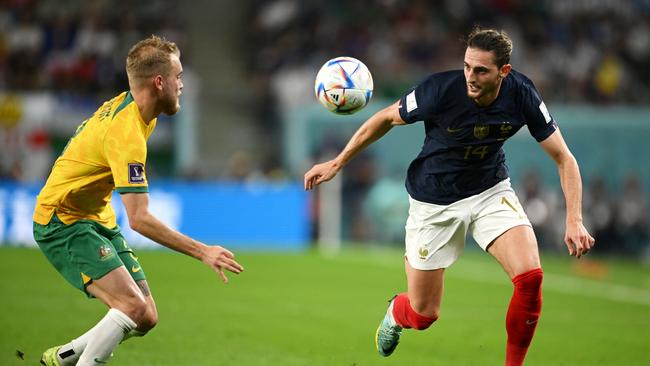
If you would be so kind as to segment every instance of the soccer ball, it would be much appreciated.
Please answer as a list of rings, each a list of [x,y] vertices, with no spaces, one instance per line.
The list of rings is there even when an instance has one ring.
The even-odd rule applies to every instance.
[[[365,65],[360,61],[351,57],[337,57],[326,62],[321,68],[316,76],[315,85],[315,91],[316,97],[321,104],[330,111],[337,114],[352,114],[357,112],[367,105],[372,95],[373,89],[373,81],[371,73]]]

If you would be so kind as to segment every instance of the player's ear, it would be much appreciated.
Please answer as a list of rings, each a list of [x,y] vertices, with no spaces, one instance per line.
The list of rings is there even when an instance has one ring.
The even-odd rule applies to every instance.
[[[512,68],[511,64],[505,64],[500,68],[499,73],[501,78],[505,78],[510,72]]]
[[[164,79],[162,75],[156,75],[155,77],[154,75],[153,81],[155,88],[159,90],[163,90],[163,85]]]

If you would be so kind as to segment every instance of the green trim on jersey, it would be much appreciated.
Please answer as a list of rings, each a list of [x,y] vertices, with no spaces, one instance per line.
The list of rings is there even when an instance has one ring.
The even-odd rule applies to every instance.
[[[123,193],[148,193],[149,191],[147,186],[140,186],[138,187],[116,187],[115,189],[118,193],[122,194]]]
[[[112,117],[113,118],[123,109],[129,104],[134,101],[132,94],[128,91],[124,100],[116,109]]]

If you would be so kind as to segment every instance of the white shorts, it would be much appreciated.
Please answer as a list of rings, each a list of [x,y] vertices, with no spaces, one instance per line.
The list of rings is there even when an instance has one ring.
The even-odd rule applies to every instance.
[[[406,256],[412,268],[423,270],[430,270],[448,267],[455,262],[464,249],[466,235],[468,230],[482,249],[487,250],[488,246],[498,237],[511,228],[522,225],[531,225],[510,183],[510,179],[505,179],[494,186],[479,194],[461,200],[448,205],[438,205],[421,202],[409,197],[410,204],[409,215],[405,228],[406,232],[405,242],[406,246]]]

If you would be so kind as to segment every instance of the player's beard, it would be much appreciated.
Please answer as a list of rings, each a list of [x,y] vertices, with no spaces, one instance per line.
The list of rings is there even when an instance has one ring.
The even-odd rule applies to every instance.
[[[162,112],[169,116],[176,114],[180,109],[178,93],[170,93],[163,94],[163,98],[161,99],[162,107]]]
[[[490,82],[486,82],[482,84],[475,83],[474,85],[479,88],[474,91],[470,91],[469,83],[466,85],[468,97],[477,101],[492,93],[496,92],[498,88],[501,81],[501,77],[497,77],[494,81]]]

